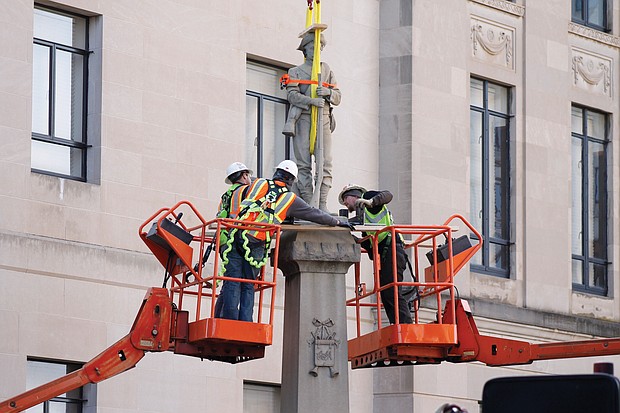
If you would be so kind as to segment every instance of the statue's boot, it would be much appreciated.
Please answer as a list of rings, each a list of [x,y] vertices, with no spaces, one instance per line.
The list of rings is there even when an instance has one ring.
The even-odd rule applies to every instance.
[[[289,136],[294,137],[295,135],[295,122],[292,120],[287,120],[283,128],[282,132],[285,136]]]
[[[325,212],[329,213],[331,212],[327,210],[327,198],[329,191],[332,187],[323,183],[320,187],[319,204],[319,209]]]

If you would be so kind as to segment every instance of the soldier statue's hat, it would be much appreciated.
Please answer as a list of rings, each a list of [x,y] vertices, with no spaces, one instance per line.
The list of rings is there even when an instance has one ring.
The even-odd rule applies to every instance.
[[[298,50],[303,51],[306,45],[314,41],[315,37],[315,36],[314,32],[307,32],[303,37],[297,49]],[[322,34],[321,32],[320,37],[321,46],[325,48],[326,42],[323,32]]]

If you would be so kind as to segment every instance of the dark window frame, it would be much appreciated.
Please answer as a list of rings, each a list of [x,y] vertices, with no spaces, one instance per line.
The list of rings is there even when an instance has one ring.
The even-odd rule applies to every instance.
[[[265,102],[270,102],[284,105],[284,117],[283,121],[286,122],[291,105],[287,99],[254,90],[248,88],[245,95],[257,99],[257,117],[256,122],[257,126],[256,159],[256,168],[255,175],[258,177],[265,177],[265,173],[269,173],[270,178],[272,171],[265,171],[264,159],[263,158],[265,137],[264,124],[264,114]],[[246,65],[251,65],[260,66],[271,69],[282,71],[285,73],[289,70],[285,67],[265,61],[259,56],[247,56]],[[279,134],[276,139],[284,139],[284,159],[293,159],[292,154],[293,149],[291,141],[292,137]]]
[[[265,101],[268,101],[285,105],[285,121],[290,107],[288,100],[280,98],[270,95],[250,90],[246,90],[246,95],[257,99],[257,148],[256,155],[257,167],[255,173],[257,177],[264,177],[263,152],[264,133],[263,126],[264,122],[263,118]],[[282,139],[285,139],[285,149],[286,159],[290,159],[291,147],[291,138],[289,137],[282,136]]]
[[[610,28],[608,11],[609,7],[609,0],[571,0],[571,18],[572,22],[603,32],[610,32]],[[590,22],[589,9],[589,1],[601,1],[603,10],[603,24],[602,26],[598,24]],[[574,12],[578,9],[581,11],[580,16],[579,16]],[[575,7],[579,5],[579,8]]]
[[[581,198],[582,216],[581,223],[582,227],[581,240],[582,255],[571,253],[571,268],[575,260],[582,264],[583,283],[572,282],[573,291],[603,296],[607,296],[609,291],[609,264],[607,250],[609,241],[607,220],[608,210],[608,194],[609,190],[608,183],[609,174],[606,167],[605,174],[601,181],[605,183],[605,190],[597,194],[605,198],[600,202],[604,207],[606,217],[601,221],[606,224],[604,233],[605,239],[605,258],[589,257],[590,214],[589,205],[589,189],[590,183],[588,174],[591,160],[589,153],[589,142],[603,144],[605,155],[605,162],[609,163],[607,158],[610,156],[608,151],[610,127],[610,119],[607,113],[583,106],[576,105],[570,107],[582,110],[582,134],[571,131],[571,139],[576,138],[582,140],[581,149],[582,175]],[[605,116],[605,139],[600,139],[588,135],[588,112],[595,112]],[[604,287],[590,286],[590,263],[604,266],[605,272]],[[576,236],[571,233],[571,237]]]
[[[85,386],[81,386],[71,392],[77,392],[79,397],[62,397],[58,396],[41,402],[43,409],[43,413],[50,413],[50,406],[51,403],[63,403],[67,405],[75,405],[78,413],[84,412],[84,407],[87,401],[89,400],[84,397],[85,390]],[[75,372],[83,367],[83,363],[51,359],[32,357],[28,357],[26,361],[32,362],[62,365],[67,369],[65,374],[69,374]]]
[[[88,122],[88,96],[89,66],[88,59],[90,54],[89,47],[89,17],[82,15],[51,7],[35,4],[34,8],[53,13],[77,17],[85,20],[84,34],[85,49],[78,48],[53,42],[43,39],[33,37],[33,45],[37,45],[46,47],[50,50],[49,63],[49,71],[48,75],[49,87],[48,127],[49,135],[32,132],[32,140],[70,148],[81,150],[81,162],[80,175],[68,175],[50,171],[35,168],[31,168],[32,172],[86,182],[87,172],[87,158],[89,145],[87,132]],[[83,73],[81,123],[82,142],[75,141],[71,139],[60,138],[55,135],[55,106],[56,72],[55,67],[56,53],[58,50],[82,56]]]
[[[481,250],[482,264],[471,263],[471,271],[505,278],[509,278],[511,273],[511,249],[512,243],[510,239],[511,229],[511,178],[512,168],[510,154],[510,127],[513,116],[509,113],[512,100],[512,89],[508,86],[481,78],[471,77],[483,83],[483,108],[470,104],[470,110],[482,114],[482,130],[482,226],[480,232],[484,240],[483,246]],[[501,167],[505,169],[506,181],[502,186],[502,205],[505,210],[504,216],[506,217],[504,225],[508,238],[504,239],[490,236],[491,209],[489,191],[496,189],[491,180],[491,172],[490,157],[491,145],[495,146],[495,142],[491,143],[492,139],[489,128],[491,116],[504,119],[506,123],[505,129],[506,133],[504,139],[505,150],[501,154]],[[488,98],[488,87],[490,83],[507,89],[507,104],[506,113],[499,112],[489,109]],[[506,269],[499,268],[490,263],[490,249],[491,245],[506,249]],[[472,233],[472,239],[478,239]]]

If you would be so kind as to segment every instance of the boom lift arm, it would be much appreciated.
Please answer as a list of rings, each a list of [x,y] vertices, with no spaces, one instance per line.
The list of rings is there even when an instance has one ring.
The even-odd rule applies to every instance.
[[[97,383],[134,367],[144,356],[147,351],[158,352],[170,350],[170,343],[171,331],[176,314],[167,289],[163,288],[150,288],[147,292],[141,307],[131,329],[130,333],[88,362],[79,370],[4,401],[0,403],[0,413],[9,413],[22,411],[59,395],[70,391],[89,383]]]
[[[79,370],[4,401],[0,402],[0,413],[19,412],[87,384],[100,382],[134,367],[144,356],[146,352],[172,351],[177,354],[230,363],[237,363],[264,357],[265,347],[272,344],[273,320],[280,226],[270,224],[259,224],[228,219],[205,220],[189,201],[181,201],[170,208],[162,208],[146,220],[139,228],[139,235],[165,269],[163,288],[149,288],[128,335],[121,339],[87,363]],[[273,271],[268,281],[264,267],[259,279],[251,281],[218,275],[218,257],[216,253],[212,274],[203,274],[206,248],[219,249],[219,233],[232,226],[253,231],[269,231],[274,233],[273,238],[276,246],[272,265]],[[259,309],[256,322],[230,320],[213,317],[217,285],[220,280],[231,280],[252,283],[258,295]],[[184,210],[188,221],[200,222],[196,226],[188,227],[180,220]],[[191,311],[183,309],[184,297],[186,302],[194,303],[196,307]],[[207,227],[215,230],[212,238],[206,236]],[[202,305],[203,301],[211,304],[206,312]],[[191,246],[196,244],[198,248],[197,255]],[[171,288],[164,288],[169,280]]]
[[[532,344],[528,342],[503,338],[488,336],[480,334],[476,326],[474,319],[466,301],[457,299],[455,307],[456,317],[449,314],[450,304],[446,304],[445,324],[454,322],[457,326],[458,341],[456,345],[447,348],[445,361],[456,362],[480,361],[490,366],[499,366],[529,364],[535,361],[544,360],[599,356],[620,354],[620,338],[598,339],[563,342],[553,342],[537,344]]]

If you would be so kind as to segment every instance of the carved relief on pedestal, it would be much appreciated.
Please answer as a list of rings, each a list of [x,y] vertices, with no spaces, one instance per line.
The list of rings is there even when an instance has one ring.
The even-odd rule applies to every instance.
[[[574,48],[571,50],[572,55],[573,85],[588,91],[601,94],[611,98],[612,96],[612,66],[611,59],[603,56],[593,54],[579,49]]]
[[[515,48],[514,43],[515,33],[515,29],[507,26],[505,26],[476,17],[472,17],[471,22],[472,55],[476,58],[485,62],[502,66],[515,71],[514,62],[514,56]]]
[[[313,324],[315,327],[315,331],[310,333],[312,338],[307,342],[313,347],[314,353],[314,366],[308,373],[317,378],[319,367],[328,367],[332,378],[338,375],[339,372],[336,361],[337,353],[337,348],[340,344],[340,340],[335,339],[336,333],[330,330],[334,326],[334,322],[330,319],[323,321],[313,318]]]

